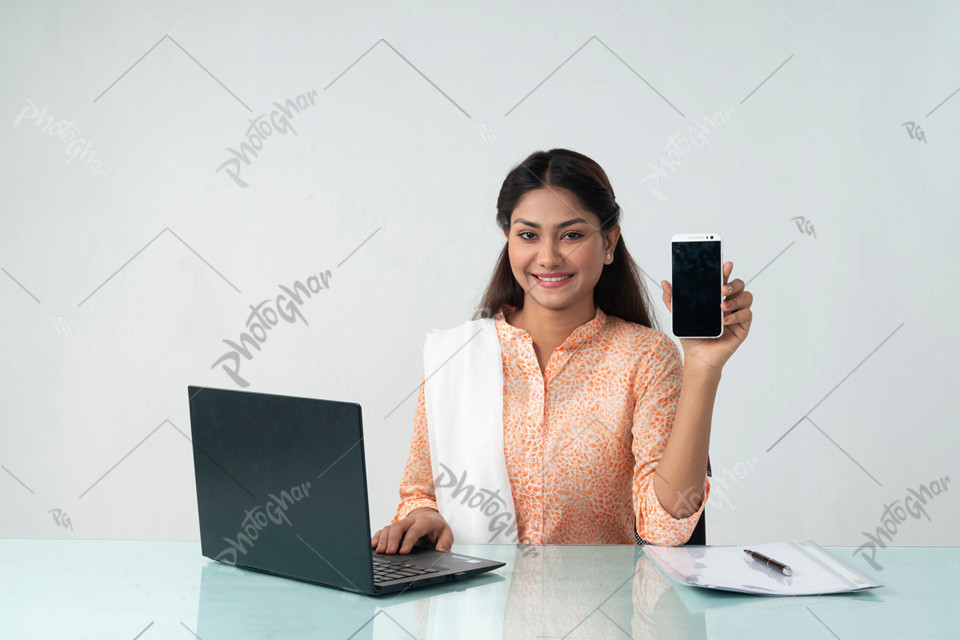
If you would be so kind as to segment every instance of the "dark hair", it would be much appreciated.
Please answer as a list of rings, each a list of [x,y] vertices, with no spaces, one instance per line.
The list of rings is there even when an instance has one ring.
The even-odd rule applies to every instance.
[[[560,187],[570,191],[577,196],[582,206],[597,215],[601,222],[601,230],[605,231],[619,223],[621,210],[607,175],[595,161],[585,155],[566,149],[556,148],[549,151],[534,152],[509,172],[503,183],[498,197],[496,221],[502,230],[509,231],[512,213],[522,197],[530,191],[547,186]],[[651,312],[649,296],[637,266],[627,249],[621,233],[614,251],[612,263],[604,266],[593,293],[594,303],[607,314],[658,330],[655,317]],[[505,305],[519,309],[523,308],[524,292],[514,275],[509,262],[508,245],[505,243],[474,318],[492,317]]]

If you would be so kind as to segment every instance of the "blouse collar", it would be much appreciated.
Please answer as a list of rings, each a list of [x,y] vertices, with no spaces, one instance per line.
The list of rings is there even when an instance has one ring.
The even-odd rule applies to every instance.
[[[608,316],[596,305],[596,313],[593,319],[575,328],[557,349],[561,351],[578,347],[592,338],[600,332],[608,322]],[[500,331],[515,338],[533,341],[528,331],[510,324],[505,318],[504,308],[501,308],[494,318],[495,324]],[[511,307],[506,310],[511,312],[515,309]]]

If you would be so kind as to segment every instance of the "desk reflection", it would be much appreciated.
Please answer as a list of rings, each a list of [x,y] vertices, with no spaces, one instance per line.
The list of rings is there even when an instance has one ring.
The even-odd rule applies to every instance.
[[[616,552],[609,554],[609,546],[601,556],[595,553],[596,547],[578,545],[562,547],[551,546],[517,550],[503,626],[500,637],[509,640],[538,637],[597,638],[706,638],[703,613],[690,615],[670,582],[642,553],[642,547],[616,546]],[[589,581],[584,580],[585,575],[592,575]]]
[[[369,597],[211,562],[202,565],[197,636],[206,640],[250,638],[342,638],[379,640],[389,638],[471,638],[515,640],[538,637],[591,638],[706,638],[704,613],[689,613],[669,581],[643,556],[642,548],[629,545],[606,545],[602,554],[595,553],[599,547],[583,545],[552,546],[456,545],[455,551],[508,562],[502,569],[461,582],[429,587],[381,597]]]

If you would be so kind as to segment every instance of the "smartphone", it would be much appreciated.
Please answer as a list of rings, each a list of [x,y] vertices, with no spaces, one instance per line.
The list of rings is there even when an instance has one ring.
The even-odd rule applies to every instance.
[[[723,281],[721,239],[719,234],[711,233],[673,235],[672,241],[672,330],[675,337],[694,338],[719,338],[723,331],[721,302]]]

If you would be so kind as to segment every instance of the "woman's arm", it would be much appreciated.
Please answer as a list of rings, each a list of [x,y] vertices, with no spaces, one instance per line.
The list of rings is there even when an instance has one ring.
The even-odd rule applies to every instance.
[[[722,372],[713,368],[698,366],[695,360],[685,359],[680,393],[672,429],[667,445],[654,472],[654,489],[661,504],[667,512],[677,519],[688,517],[698,510],[702,502],[713,409]]]
[[[682,388],[690,389],[695,386],[684,380],[684,368],[680,350],[667,335],[659,334],[640,359],[643,364],[634,382],[636,401],[633,413],[633,437],[632,450],[634,458],[633,500],[638,536],[649,543],[668,546],[682,544],[688,540],[698,522],[703,505],[709,498],[710,488],[706,473],[706,461],[699,468],[699,485],[685,496],[681,490],[678,502],[685,510],[678,509],[667,493],[657,487],[657,482],[663,472],[662,465],[668,445],[673,449],[672,443],[682,442],[683,438],[672,439],[681,396],[694,397]],[[672,483],[678,482],[674,477],[664,476]],[[695,493],[696,500],[690,500],[690,493]]]
[[[421,380],[415,417],[415,425],[408,458],[401,480],[399,493],[401,498],[397,511],[391,523],[395,523],[416,509],[427,507],[437,511],[437,506],[433,481],[425,410],[424,381]]]
[[[401,502],[391,523],[374,533],[371,539],[371,547],[378,553],[407,554],[416,546],[432,546],[438,550],[449,551],[454,540],[452,529],[437,509],[431,462],[424,401],[424,379],[420,385],[414,431],[408,461],[401,480],[400,489]]]
[[[740,279],[729,280],[734,264],[728,261],[722,265],[723,283],[720,294],[727,296],[721,304],[724,329],[721,336],[715,339],[681,338],[684,364],[681,391],[671,435],[655,473],[654,488],[663,507],[675,517],[681,518],[696,512],[700,508],[710,435],[713,408],[723,366],[745,340],[752,323],[753,294],[745,289],[745,282]],[[664,305],[672,312],[672,285],[667,281],[662,281]]]

